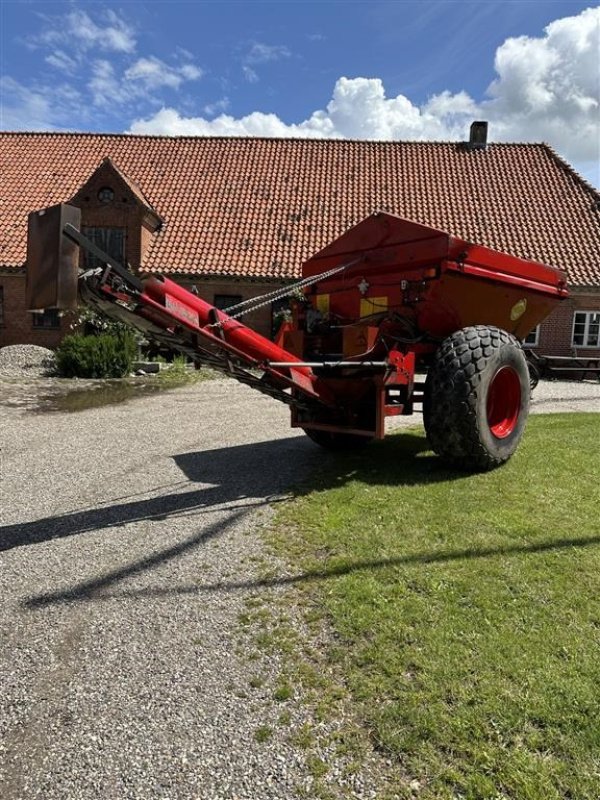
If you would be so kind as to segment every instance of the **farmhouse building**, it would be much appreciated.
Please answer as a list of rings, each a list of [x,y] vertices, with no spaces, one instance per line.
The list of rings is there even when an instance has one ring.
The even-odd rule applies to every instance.
[[[194,285],[201,296],[221,309],[298,279],[303,261],[375,210],[384,210],[511,254],[555,266],[568,273],[571,296],[527,339],[542,353],[600,355],[600,194],[545,144],[486,144],[472,134],[471,141],[451,143],[281,139],[170,137],[56,133],[1,133],[0,146],[0,346],[23,342],[55,347],[73,322],[51,309],[33,314],[25,306],[27,217],[30,211],[68,201],[82,209],[82,231],[112,255],[144,274],[162,272],[187,286]],[[273,308],[262,307],[244,320],[262,333],[271,333]]]

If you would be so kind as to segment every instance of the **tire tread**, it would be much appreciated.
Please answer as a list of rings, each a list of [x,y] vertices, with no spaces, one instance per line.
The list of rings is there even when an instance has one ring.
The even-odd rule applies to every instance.
[[[489,470],[507,461],[507,456],[492,453],[482,440],[477,423],[478,394],[485,368],[492,356],[501,348],[506,346],[521,349],[519,342],[513,335],[497,327],[477,325],[458,330],[443,341],[437,352],[427,377],[423,410],[426,433],[433,450],[444,459],[463,469]]]

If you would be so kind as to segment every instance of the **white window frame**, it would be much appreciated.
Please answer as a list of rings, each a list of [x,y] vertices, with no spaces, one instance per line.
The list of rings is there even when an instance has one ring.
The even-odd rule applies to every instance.
[[[530,342],[526,341],[527,337],[523,340],[523,346],[527,348],[532,347],[536,347],[539,345],[540,329],[540,324],[538,324],[528,335],[534,334],[534,341]]]
[[[600,349],[600,332],[598,333],[596,342],[591,344],[589,343],[590,331],[590,326],[593,321],[595,322],[597,317],[600,322],[600,310],[578,310],[574,312],[573,318],[571,344],[575,348],[596,349]],[[584,325],[583,344],[576,344],[574,339],[575,335],[575,327],[578,315],[583,315],[585,319]]]

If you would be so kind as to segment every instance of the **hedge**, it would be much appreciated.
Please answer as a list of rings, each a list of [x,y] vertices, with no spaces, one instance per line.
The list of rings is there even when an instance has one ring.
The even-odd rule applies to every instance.
[[[57,366],[59,373],[62,377],[95,378],[115,378],[122,377],[130,373],[132,369],[133,362],[137,356],[137,344],[133,334],[128,331],[116,335],[106,334],[84,336],[79,334],[66,336],[57,349],[56,354]]]

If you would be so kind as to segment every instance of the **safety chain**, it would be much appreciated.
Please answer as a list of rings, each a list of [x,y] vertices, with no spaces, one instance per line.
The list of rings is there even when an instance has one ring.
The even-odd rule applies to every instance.
[[[228,319],[209,324],[204,327],[211,328],[222,328],[230,320],[234,320],[246,314],[259,309],[269,304],[275,300],[282,299],[295,293],[298,289],[302,289],[333,276],[364,260],[365,256],[362,256],[344,264],[326,271],[315,276],[308,277],[288,287],[283,287],[261,296],[246,300],[222,310],[226,314],[228,315]],[[236,310],[235,315],[229,312]]]

